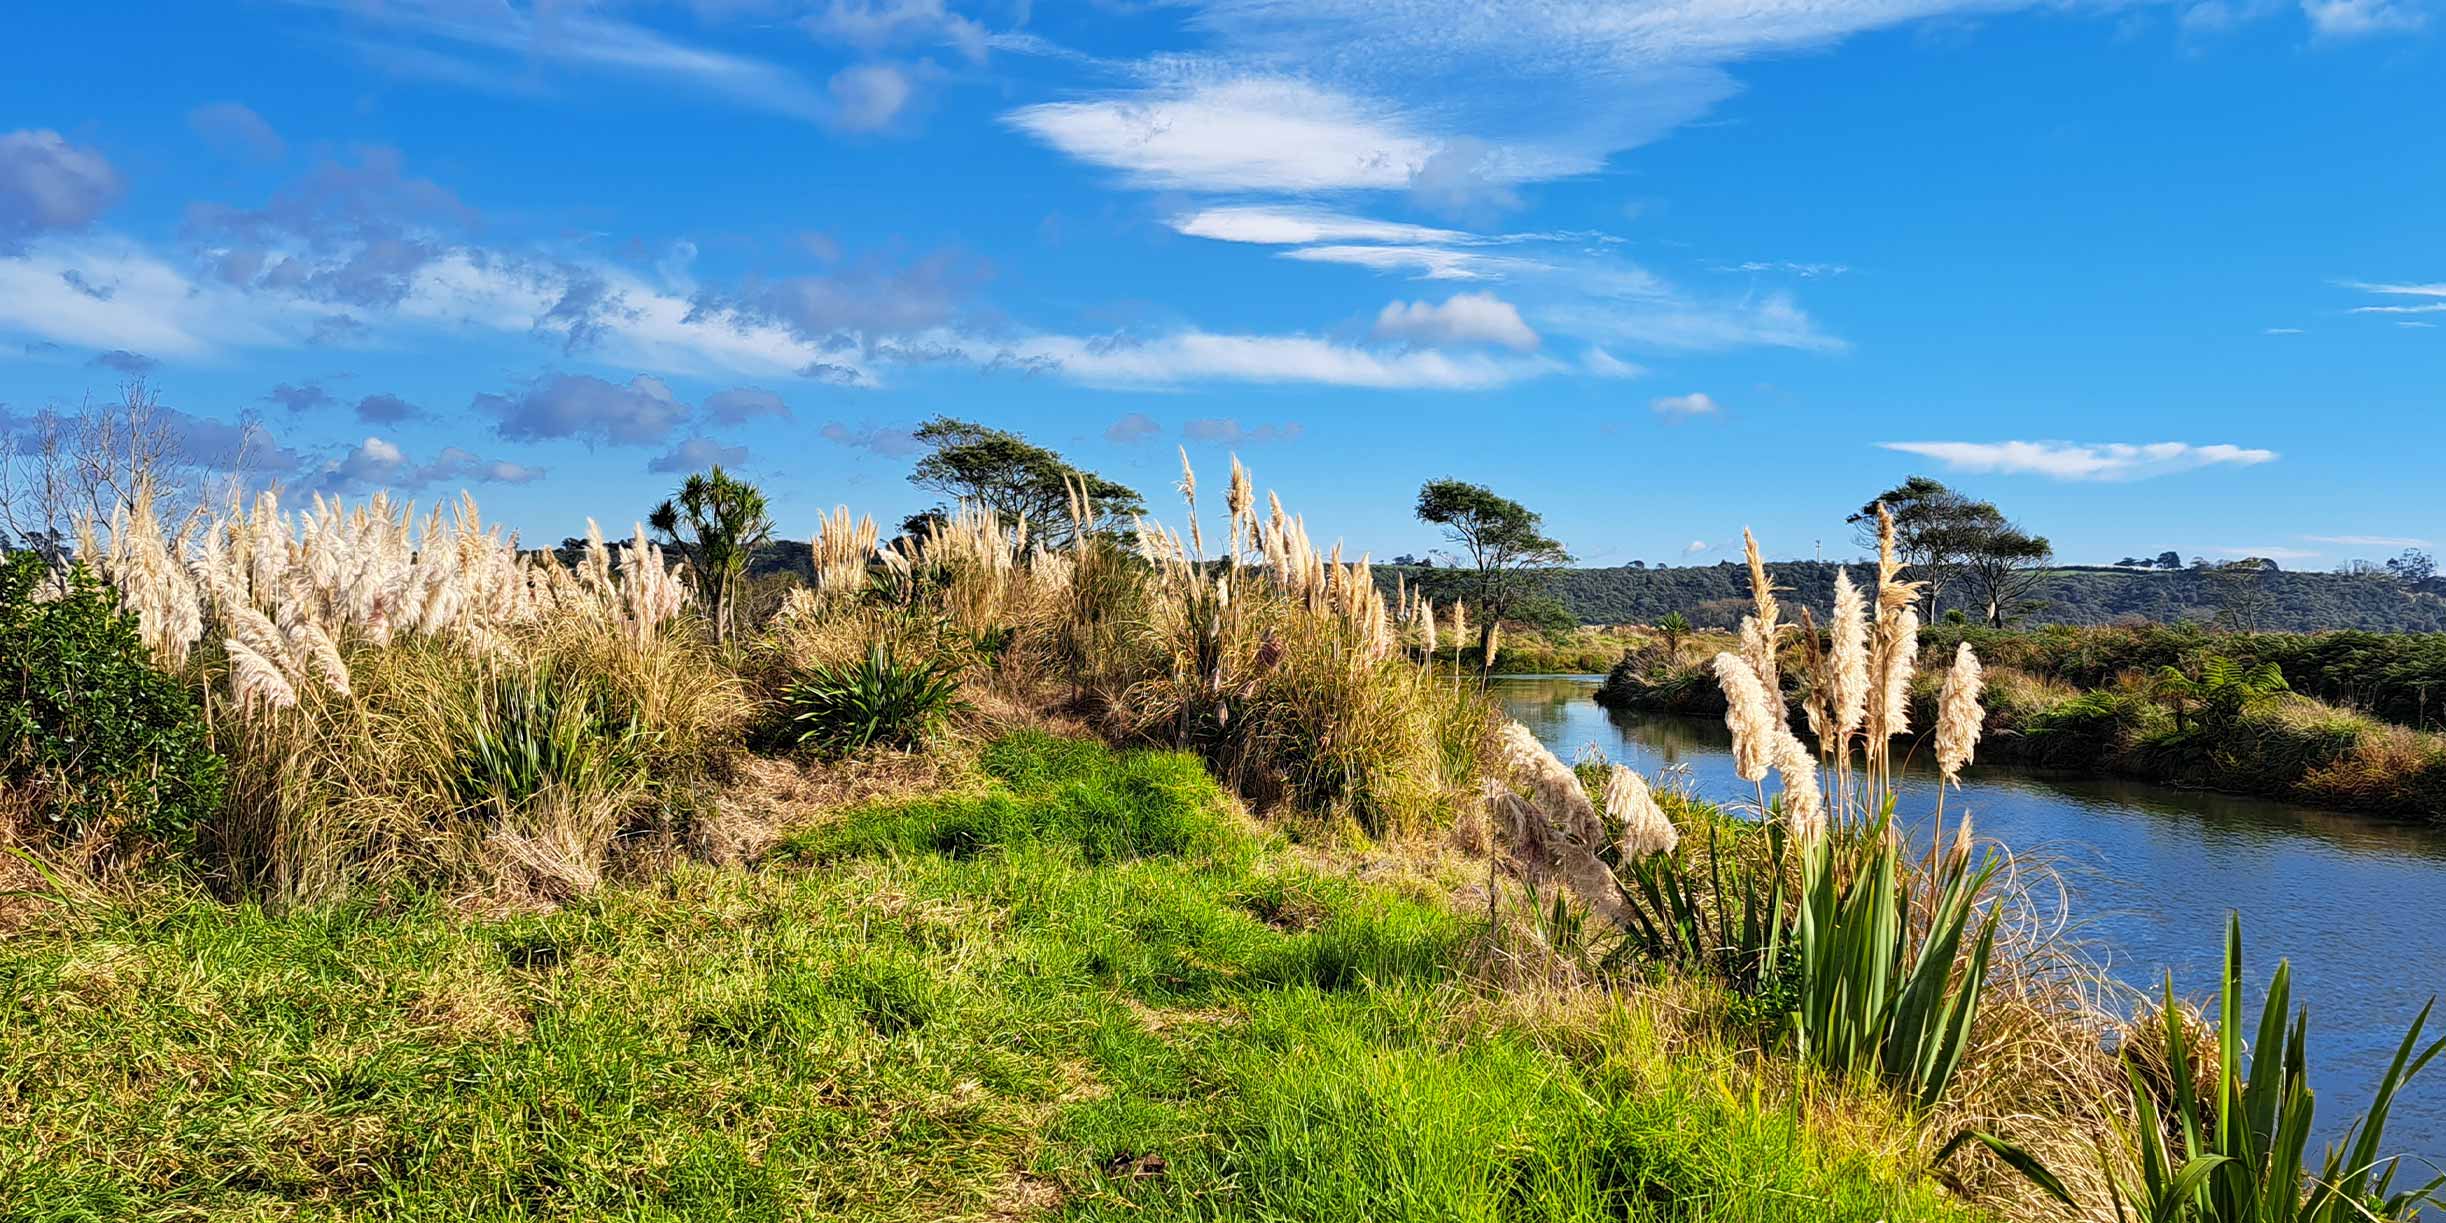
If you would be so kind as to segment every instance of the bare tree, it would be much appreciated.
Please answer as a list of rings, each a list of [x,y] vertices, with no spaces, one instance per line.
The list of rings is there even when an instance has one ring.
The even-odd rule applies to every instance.
[[[185,501],[195,493],[158,396],[141,378],[123,385],[118,402],[96,405],[89,396],[70,417],[49,408],[27,420],[0,422],[0,534],[7,545],[37,551],[57,565],[73,552],[80,533],[102,530],[118,507],[132,502],[141,487],[150,484],[158,496]]]

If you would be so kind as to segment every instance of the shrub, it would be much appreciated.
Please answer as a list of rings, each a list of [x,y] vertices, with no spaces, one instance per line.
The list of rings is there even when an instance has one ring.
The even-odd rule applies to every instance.
[[[834,754],[844,754],[877,745],[901,748],[913,746],[943,717],[959,707],[957,659],[936,656],[915,662],[903,658],[878,639],[861,659],[848,664],[813,663],[783,694],[801,744]]]
[[[122,609],[114,592],[80,564],[57,575],[33,552],[15,552],[0,565],[0,782],[43,813],[63,837],[100,833],[179,849],[192,842],[197,827],[219,809],[225,793],[225,762],[211,748],[202,715],[186,686],[153,666],[134,615]]]

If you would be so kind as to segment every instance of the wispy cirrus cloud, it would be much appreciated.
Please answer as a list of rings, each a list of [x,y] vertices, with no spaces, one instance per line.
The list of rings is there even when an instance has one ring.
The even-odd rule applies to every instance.
[[[2178,442],[2077,444],[2059,441],[1917,441],[1879,443],[1880,448],[1931,458],[1958,472],[2035,475],[2067,481],[2122,481],[2166,475],[2211,466],[2252,466],[2276,460],[2280,456],[2271,450],[2223,444],[2198,445]]]

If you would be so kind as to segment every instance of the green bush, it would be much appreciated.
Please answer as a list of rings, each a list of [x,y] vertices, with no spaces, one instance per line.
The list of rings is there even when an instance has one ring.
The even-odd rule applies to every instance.
[[[459,801],[469,810],[488,807],[505,817],[552,789],[585,796],[623,793],[645,781],[647,734],[634,718],[618,717],[601,691],[578,678],[543,670],[533,673],[510,671],[490,678],[484,685],[477,718],[460,746],[454,783]]]
[[[916,662],[905,661],[878,640],[858,662],[844,665],[815,664],[784,690],[784,702],[798,731],[799,744],[842,755],[876,745],[906,748],[912,746],[944,716],[959,707],[957,664],[949,658],[935,657]]]
[[[203,718],[187,686],[154,667],[133,615],[121,608],[113,591],[80,565],[64,574],[64,590],[52,589],[54,573],[32,552],[15,552],[0,564],[0,787],[41,812],[62,836],[73,837],[97,830],[174,849],[192,844],[197,827],[219,809],[225,793],[225,762],[212,750]]]

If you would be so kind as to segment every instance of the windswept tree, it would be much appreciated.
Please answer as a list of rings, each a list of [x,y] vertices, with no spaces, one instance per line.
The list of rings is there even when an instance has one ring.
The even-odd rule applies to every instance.
[[[2035,608],[2038,602],[2032,598],[2054,560],[2051,545],[2045,537],[2031,534],[2006,521],[1970,542],[1959,568],[1968,595],[1984,609],[1985,622],[1991,628],[2003,628],[2013,619]]]
[[[649,523],[666,547],[683,558],[718,642],[727,641],[732,634],[736,602],[754,550],[770,540],[774,526],[764,494],[753,484],[732,478],[717,464],[709,472],[690,474],[674,498],[665,500],[650,514]]]
[[[957,502],[968,502],[995,512],[1007,521],[1025,520],[1034,534],[1054,546],[1068,543],[1075,529],[1069,518],[1070,485],[1082,485],[1099,519],[1090,529],[1112,530],[1145,512],[1144,501],[1136,490],[1077,467],[1052,450],[1031,443],[1015,433],[949,417],[937,417],[918,427],[913,437],[928,450],[908,477],[911,483]],[[946,505],[912,518],[911,525],[949,512]]]
[[[1544,533],[1540,514],[1483,486],[1452,478],[1427,482],[1420,490],[1415,511],[1419,520],[1439,526],[1461,553],[1456,561],[1475,569],[1469,600],[1485,627],[1517,612],[1528,597],[1543,585],[1542,569],[1568,563],[1572,558],[1564,546]]]
[[[1868,501],[1847,519],[1864,547],[1876,548],[1879,528],[1876,510],[1881,504],[1894,519],[1897,551],[1903,563],[1920,571],[1913,577],[1923,583],[1923,620],[1935,621],[1944,590],[1963,576],[1964,566],[1994,539],[2015,529],[1994,504],[1967,496],[1930,477],[1916,475]]]

